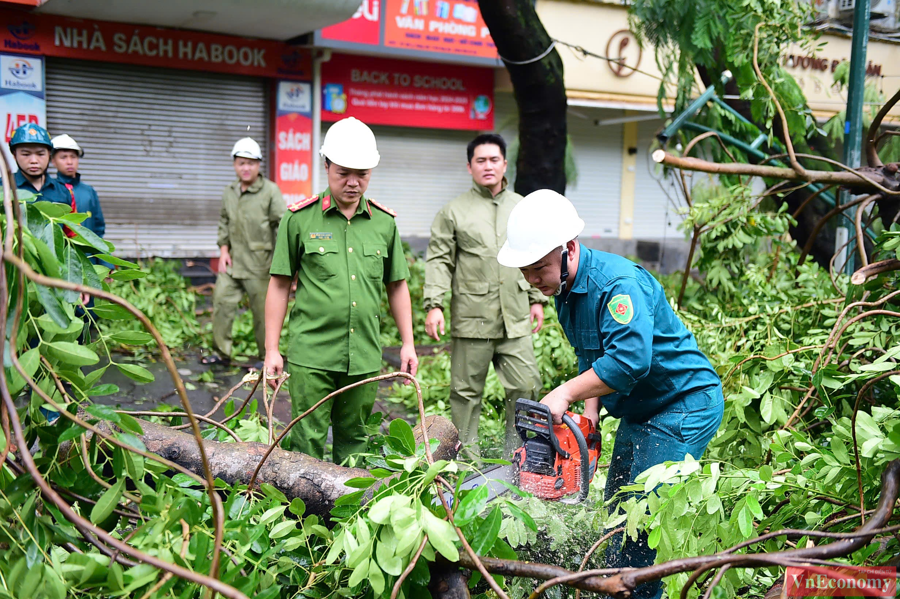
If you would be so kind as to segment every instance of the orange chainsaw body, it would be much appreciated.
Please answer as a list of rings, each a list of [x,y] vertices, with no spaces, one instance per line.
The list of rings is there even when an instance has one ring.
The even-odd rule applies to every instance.
[[[555,500],[580,492],[579,500],[583,501],[587,496],[588,487],[593,477],[601,451],[600,437],[591,421],[577,414],[567,412],[561,425],[554,425],[549,412],[543,404],[521,399],[516,403],[516,428],[524,444],[514,452],[513,462],[518,472],[518,484],[521,489],[543,499]]]

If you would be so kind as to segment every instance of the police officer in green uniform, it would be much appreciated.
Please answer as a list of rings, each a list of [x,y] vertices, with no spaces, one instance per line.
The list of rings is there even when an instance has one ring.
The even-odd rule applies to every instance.
[[[279,377],[285,365],[279,351],[279,334],[286,314],[292,278],[298,276],[296,296],[289,320],[290,342],[287,356],[292,413],[295,417],[337,389],[376,375],[381,367],[380,325],[382,285],[386,287],[391,311],[402,338],[401,370],[416,375],[417,361],[413,339],[411,305],[407,280],[409,273],[393,212],[364,195],[373,170],[380,161],[373,132],[363,123],[352,117],[337,122],[328,130],[321,149],[329,187],[323,194],[292,204],[279,229],[266,302],[266,342],[265,373],[270,377]],[[370,383],[342,393],[313,412],[292,429],[286,448],[323,459],[329,423],[333,431],[333,461],[340,464],[366,448],[367,438],[365,424],[375,401],[377,383]]]
[[[46,129],[36,124],[28,123],[21,126],[14,131],[9,143],[10,152],[17,163],[18,169],[14,176],[16,188],[41,196],[36,200],[71,204],[70,194],[64,187],[47,173],[51,157],[52,147],[51,139]]]
[[[265,346],[265,304],[274,245],[279,224],[286,210],[285,202],[277,185],[260,174],[261,151],[257,142],[250,138],[242,138],[235,143],[232,153],[237,180],[224,189],[218,229],[218,244],[220,249],[219,270],[213,296],[213,335],[216,354],[205,358],[204,363],[224,362],[230,359],[233,341],[232,330],[238,307],[245,292],[249,297],[259,358],[262,359]]]
[[[451,308],[452,324],[450,405],[453,423],[459,431],[460,440],[474,457],[479,455],[478,430],[484,385],[491,362],[507,394],[505,455],[509,455],[518,443],[514,423],[516,398],[538,399],[541,383],[530,335],[539,331],[543,325],[545,297],[537,290],[531,288],[518,270],[501,266],[495,258],[506,238],[506,225],[511,210],[523,198],[508,188],[504,175],[507,167],[505,141],[498,134],[483,134],[475,138],[467,147],[468,169],[473,178],[473,187],[444,206],[434,219],[426,257],[426,278],[424,292],[427,334],[439,341],[445,325],[443,310],[444,294],[452,289]]]

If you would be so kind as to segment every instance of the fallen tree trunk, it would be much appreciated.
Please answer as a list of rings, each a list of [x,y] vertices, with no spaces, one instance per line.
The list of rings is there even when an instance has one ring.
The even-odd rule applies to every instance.
[[[371,476],[367,470],[360,468],[350,468],[319,460],[304,454],[276,448],[266,461],[257,478],[257,483],[267,483],[281,491],[288,499],[299,498],[304,501],[308,514],[315,514],[327,518],[337,498],[359,490],[343,484],[353,478]],[[231,485],[247,483],[269,446],[262,443],[228,443],[206,440],[204,444],[213,478],[219,478]],[[138,436],[150,452],[173,462],[201,476],[203,472],[199,448],[193,435],[140,419],[143,434]],[[438,439],[440,444],[434,452],[435,459],[454,460],[458,451],[458,432],[449,420],[440,416],[430,416],[424,420],[429,439]],[[423,441],[422,428],[417,425],[414,430],[417,444]]]

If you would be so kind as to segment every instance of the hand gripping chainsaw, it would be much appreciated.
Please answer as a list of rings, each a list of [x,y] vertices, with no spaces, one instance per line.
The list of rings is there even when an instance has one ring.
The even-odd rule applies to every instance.
[[[586,499],[601,451],[601,437],[590,420],[572,412],[565,412],[562,425],[554,425],[549,408],[543,404],[525,399],[518,399],[515,408],[515,427],[524,445],[515,451],[512,461],[518,476],[518,487],[542,499],[561,500],[566,503],[582,502]],[[578,492],[577,498],[566,497]]]

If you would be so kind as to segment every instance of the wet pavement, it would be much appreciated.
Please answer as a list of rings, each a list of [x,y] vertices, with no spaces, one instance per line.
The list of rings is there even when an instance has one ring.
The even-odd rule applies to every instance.
[[[94,402],[132,411],[153,410],[162,404],[181,410],[181,402],[175,391],[175,386],[165,364],[159,360],[151,362],[149,358],[135,359],[129,356],[114,355],[115,361],[121,363],[134,363],[147,369],[156,376],[153,382],[140,384],[122,374],[114,367],[109,367],[101,382],[118,385],[119,390],[114,394],[92,398]],[[195,356],[175,357],[175,364],[187,390],[187,395],[194,413],[204,415],[212,409],[218,400],[222,397],[248,373],[251,369],[235,366],[208,365],[200,363],[200,358]],[[374,410],[383,412],[388,415],[388,420],[401,417],[414,421],[415,417],[406,413],[402,406],[385,401],[393,384],[391,381],[381,381]],[[283,424],[290,421],[290,398],[285,385],[276,398],[274,409],[274,417]],[[233,395],[240,406],[252,389],[252,383],[240,387]],[[265,411],[262,400],[262,389],[260,385],[254,396],[258,401],[258,411],[264,415]],[[212,417],[218,420],[224,419],[224,411],[221,407]]]

